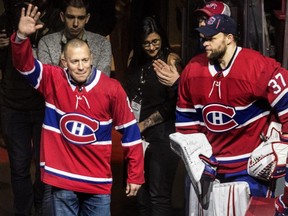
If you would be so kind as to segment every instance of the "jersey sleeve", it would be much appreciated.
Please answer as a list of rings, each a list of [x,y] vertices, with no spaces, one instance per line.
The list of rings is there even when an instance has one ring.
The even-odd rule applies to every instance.
[[[34,70],[34,59],[32,50],[31,43],[29,39],[25,39],[19,42],[16,42],[16,32],[11,35],[11,40],[12,56],[13,64],[16,69],[22,73],[26,73],[26,74]]]
[[[176,127],[176,131],[184,134],[198,132],[200,122],[199,119],[200,115],[198,115],[197,111],[194,107],[191,96],[189,87],[190,85],[189,75],[191,72],[191,67],[190,62],[185,68],[180,77],[178,88],[178,98],[176,106],[176,121],[175,125]]]
[[[128,98],[124,90],[117,81],[116,95],[113,100],[112,107],[112,111],[113,119],[115,127],[122,135],[121,143],[124,150],[124,156],[127,162],[128,177],[127,182],[137,184],[144,184],[144,162],[142,142],[140,133],[139,128],[136,121],[132,111],[130,107]]]
[[[11,36],[12,58],[14,67],[18,70],[23,77],[27,80],[30,85],[38,91],[45,96],[51,92],[53,84],[62,73],[62,68],[47,64],[43,64],[38,60],[34,58],[33,54],[30,40],[28,39],[18,42],[15,41],[16,37],[16,32]],[[51,81],[52,78],[55,81]]]
[[[281,65],[273,59],[265,57],[265,63],[263,69],[263,73],[264,75],[266,71],[270,73],[269,81],[268,79],[267,86],[267,91],[266,89],[267,94],[266,96],[273,110],[275,110],[278,115],[279,119],[282,124],[282,132],[284,133],[288,133],[288,72],[285,68],[281,67]],[[261,76],[260,79],[258,80],[261,80]]]

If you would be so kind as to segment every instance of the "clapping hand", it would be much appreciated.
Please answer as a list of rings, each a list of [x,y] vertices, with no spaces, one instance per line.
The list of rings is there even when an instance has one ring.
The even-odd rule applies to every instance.
[[[27,9],[26,11],[24,7],[23,9],[22,7],[20,20],[18,26],[18,36],[25,38],[30,35],[36,32],[37,30],[42,28],[43,26],[43,24],[38,24],[37,22],[41,14],[38,10],[38,7],[31,4],[29,4]]]
[[[176,68],[175,63],[169,65],[163,61],[159,59],[158,59],[153,62],[153,66],[158,78],[159,82],[167,86],[172,86],[180,76]]]

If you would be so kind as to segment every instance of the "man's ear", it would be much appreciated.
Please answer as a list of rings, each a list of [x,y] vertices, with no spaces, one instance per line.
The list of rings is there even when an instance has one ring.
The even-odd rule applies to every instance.
[[[60,59],[59,66],[65,68],[67,68],[67,62],[65,58],[63,53],[62,52]]]
[[[89,12],[86,16],[86,24],[87,24],[90,18],[90,14]]]
[[[62,22],[65,22],[65,15],[61,10],[60,15],[60,17]]]
[[[232,41],[234,41],[234,36],[232,34],[228,34],[227,36],[228,42],[228,44],[231,44]]]
[[[91,62],[91,66],[93,63],[93,54],[91,52],[90,56]]]

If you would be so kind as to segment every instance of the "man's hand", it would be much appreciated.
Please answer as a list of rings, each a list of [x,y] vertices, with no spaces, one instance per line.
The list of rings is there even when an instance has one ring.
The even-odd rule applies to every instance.
[[[216,171],[219,164],[215,157],[213,155],[209,158],[206,157],[202,155],[199,156],[199,157],[205,165],[205,169],[204,170],[201,178],[208,181],[212,181],[211,182],[215,180],[217,173],[217,171]]]
[[[127,183],[126,190],[126,196],[128,197],[132,196],[136,196],[137,193],[141,186],[141,185],[131,183]]]
[[[146,126],[144,121],[140,122],[139,121],[138,126],[141,134],[146,128]]]
[[[37,30],[42,28],[43,26],[43,24],[38,24],[37,22],[41,14],[38,10],[37,6],[33,6],[32,4],[29,4],[26,12],[25,8],[23,8],[22,7],[20,20],[18,26],[18,32],[17,32],[19,37],[25,38],[30,35],[36,32]]]
[[[153,66],[158,78],[159,82],[167,86],[172,86],[180,76],[175,65],[175,61],[173,64],[169,65],[167,64],[163,61],[159,59],[158,59],[153,62]]]

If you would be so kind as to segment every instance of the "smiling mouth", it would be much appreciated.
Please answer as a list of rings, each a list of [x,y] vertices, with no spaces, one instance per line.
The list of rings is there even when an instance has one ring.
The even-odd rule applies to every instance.
[[[158,51],[158,49],[154,49],[156,50],[151,50],[148,52],[153,53],[157,53]]]
[[[87,73],[85,72],[79,72],[77,73],[76,74],[76,75],[81,76],[85,75]]]

